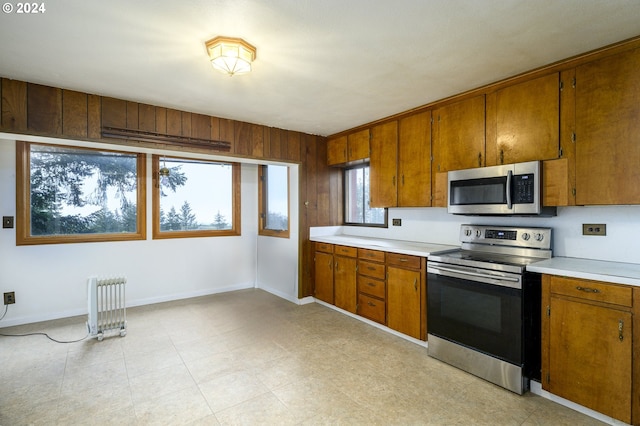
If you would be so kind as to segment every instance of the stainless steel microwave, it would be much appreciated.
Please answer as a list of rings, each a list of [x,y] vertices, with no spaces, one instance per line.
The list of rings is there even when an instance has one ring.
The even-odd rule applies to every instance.
[[[470,215],[537,215],[554,216],[556,212],[556,207],[542,207],[541,161],[528,162],[462,170],[448,172],[448,212],[453,214]]]

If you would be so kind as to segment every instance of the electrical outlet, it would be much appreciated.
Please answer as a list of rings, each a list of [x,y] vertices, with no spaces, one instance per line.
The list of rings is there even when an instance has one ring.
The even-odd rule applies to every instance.
[[[606,224],[583,224],[583,235],[600,236],[606,236]]]
[[[392,219],[392,225],[395,226],[401,226],[401,219],[397,218],[393,218],[395,219]]]
[[[2,227],[5,228],[13,228],[14,224],[14,217],[12,216],[3,216],[2,219]]]
[[[15,292],[5,292],[4,295],[4,305],[15,304]]]

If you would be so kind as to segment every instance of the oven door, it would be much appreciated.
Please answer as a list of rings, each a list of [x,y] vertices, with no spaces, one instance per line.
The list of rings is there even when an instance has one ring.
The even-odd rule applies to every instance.
[[[522,283],[520,275],[432,262],[428,262],[428,271],[427,325],[429,334],[448,340],[519,366],[523,365],[522,332],[523,327],[522,316]]]

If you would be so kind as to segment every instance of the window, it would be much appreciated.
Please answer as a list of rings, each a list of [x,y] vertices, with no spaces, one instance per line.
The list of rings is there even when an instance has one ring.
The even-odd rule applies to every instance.
[[[153,238],[172,238],[240,235],[240,166],[236,163],[230,163],[169,157],[154,155],[153,160]]]
[[[77,147],[17,142],[17,165],[16,170],[17,207],[16,245],[130,240],[140,240],[146,237],[145,181],[146,165],[145,155],[141,154]]]
[[[269,165],[260,166],[259,204],[260,208],[259,234],[264,235],[289,238],[289,170],[287,166]]]
[[[352,225],[383,226],[387,226],[387,210],[384,208],[370,208],[369,164],[347,169],[344,172],[345,192],[345,224]]]

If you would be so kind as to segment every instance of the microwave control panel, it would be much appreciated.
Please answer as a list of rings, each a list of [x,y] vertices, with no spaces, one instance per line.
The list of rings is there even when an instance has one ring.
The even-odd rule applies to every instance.
[[[513,193],[512,195],[514,204],[523,204],[534,203],[535,191],[534,178],[534,174],[523,174],[519,175],[513,175]]]

